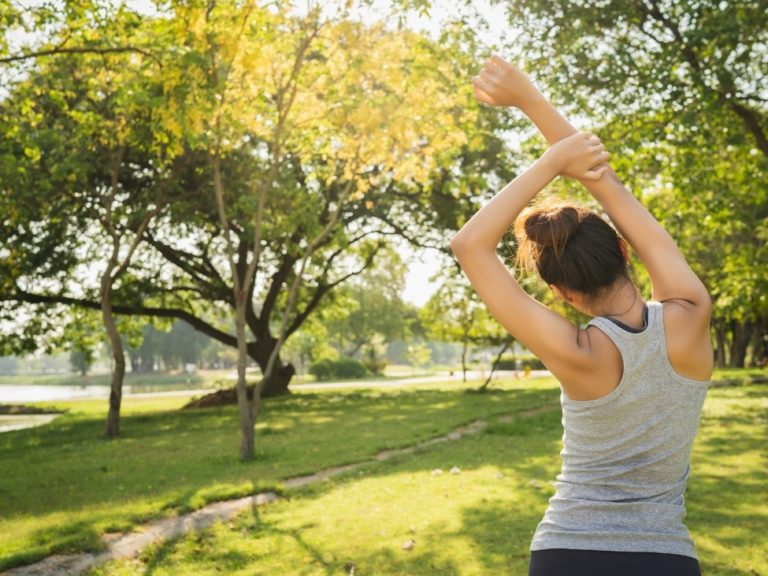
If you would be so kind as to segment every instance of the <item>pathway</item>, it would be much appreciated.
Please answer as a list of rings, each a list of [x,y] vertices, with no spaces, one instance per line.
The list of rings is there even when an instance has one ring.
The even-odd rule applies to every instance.
[[[0,576],[77,576],[107,561],[136,557],[145,547],[172,539],[193,531],[203,530],[217,521],[225,522],[248,508],[259,506],[281,499],[275,492],[265,492],[237,499],[215,502],[188,514],[154,521],[134,528],[134,532],[124,534],[114,533],[102,536],[107,548],[101,552],[50,556],[37,563],[8,570]],[[380,451],[373,459],[324,469],[309,475],[290,478],[282,482],[286,489],[299,487],[318,482],[355,470],[376,461],[385,461],[398,456],[409,454],[437,444],[458,440],[465,436],[481,433],[489,424],[483,420],[476,420],[466,425],[458,427],[446,435],[437,437],[403,448]],[[498,421],[507,422],[517,417],[526,417],[557,409],[558,405],[548,404],[524,411],[498,417]]]

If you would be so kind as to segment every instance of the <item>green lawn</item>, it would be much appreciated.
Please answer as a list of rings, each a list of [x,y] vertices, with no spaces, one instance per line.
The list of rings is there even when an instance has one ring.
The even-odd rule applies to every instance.
[[[357,473],[296,492],[289,499],[241,514],[232,522],[149,549],[136,562],[113,562],[93,571],[93,575],[247,574],[252,575],[285,574],[308,575],[348,574],[349,563],[355,563],[355,575],[518,575],[527,573],[529,541],[554,489],[550,482],[558,471],[561,429],[557,410],[511,422],[492,424],[485,433],[390,462],[368,466],[363,474]],[[710,390],[692,457],[692,475],[689,481],[686,522],[697,545],[703,573],[709,576],[768,576],[768,543],[765,538],[768,516],[766,444],[768,387],[754,385]],[[438,467],[446,471],[456,464],[463,472],[433,476],[430,471]],[[412,550],[403,550],[402,544],[409,539],[416,541]]]
[[[752,382],[757,382],[764,383],[768,382],[768,372],[766,369],[754,368],[727,368],[723,369],[715,369],[713,376],[713,380],[737,385],[740,384],[746,384]]]
[[[279,486],[281,479],[333,465],[368,459],[381,448],[406,445],[440,434],[479,417],[492,423],[484,433],[389,461],[365,466],[365,470],[287,494],[286,499],[240,515],[233,521],[147,550],[137,562],[113,562],[93,574],[349,574],[349,562],[356,565],[355,575],[436,574],[524,574],[527,566],[528,543],[554,489],[550,483],[559,469],[561,431],[556,382],[547,379],[505,383],[488,395],[465,394],[454,384],[425,389],[308,393],[267,401],[259,431],[259,459],[251,464],[238,463],[235,407],[188,413],[175,412],[185,398],[131,400],[125,405],[124,438],[111,442],[100,439],[104,401],[69,402],[70,412],[46,427],[0,435],[0,461],[13,463],[0,478],[0,570],[56,551],[94,549],[100,545],[100,533],[127,528],[148,518],[198,507],[211,500]],[[768,387],[761,384],[710,389],[693,453],[686,522],[698,546],[703,572],[709,576],[767,576],[768,466],[766,459]],[[505,424],[497,421],[500,414],[518,414],[518,419]],[[552,407],[537,415],[521,415],[537,406]],[[416,541],[411,551],[401,549],[409,537]],[[454,464],[463,471],[457,475],[447,473]],[[432,469],[441,467],[446,473],[432,476]]]
[[[6,464],[0,477],[0,569],[46,556],[52,552],[97,549],[101,544],[100,535],[107,531],[124,530],[149,518],[191,510],[213,500],[236,497],[269,488],[280,490],[280,480],[330,466],[369,459],[380,449],[406,445],[441,434],[474,419],[558,402],[551,382],[537,382],[525,388],[502,390],[486,395],[466,394],[454,385],[426,389],[353,392],[298,392],[290,397],[266,400],[257,430],[257,461],[245,464],[236,459],[239,441],[236,406],[198,411],[177,411],[187,398],[125,398],[122,437],[113,442],[101,438],[107,402],[100,400],[44,403],[70,410],[48,426],[0,434],[0,461]]]

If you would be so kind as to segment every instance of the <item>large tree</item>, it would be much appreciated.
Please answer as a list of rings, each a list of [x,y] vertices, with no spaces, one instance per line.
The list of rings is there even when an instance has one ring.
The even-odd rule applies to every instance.
[[[120,410],[126,363],[122,340],[113,309],[115,290],[123,279],[151,221],[160,213],[168,184],[169,150],[158,144],[166,135],[157,115],[162,106],[146,107],[143,102],[158,95],[159,62],[151,58],[135,64],[130,50],[92,51],[84,49],[76,59],[40,60],[25,81],[18,82],[16,93],[5,100],[1,116],[9,137],[3,144],[6,161],[3,168],[4,198],[23,207],[31,200],[55,204],[57,211],[46,220],[38,220],[39,212],[17,209],[2,223],[6,233],[7,261],[27,261],[35,246],[15,242],[27,230],[33,235],[46,235],[38,229],[53,221],[57,245],[38,253],[38,264],[45,262],[45,267],[11,270],[8,278],[17,292],[26,292],[46,281],[48,291],[63,291],[76,280],[76,262],[71,254],[82,250],[80,266],[90,264],[87,276],[82,270],[85,283],[97,276],[93,287],[113,356],[111,388],[105,434],[109,438],[119,436]],[[93,10],[94,22],[89,29],[78,24],[89,11],[89,7],[72,5],[60,24],[66,31],[66,41],[85,47],[94,35],[109,36],[116,45],[127,44],[136,21],[134,15],[121,11]],[[59,252],[70,251],[63,264],[57,261]],[[81,155],[72,152],[79,149],[89,153]],[[48,13],[42,9],[41,18],[48,18]]]
[[[76,47],[62,29],[34,49],[24,50],[26,72],[14,80],[1,104],[4,135],[2,202],[21,206],[0,242],[4,273],[2,291],[6,314],[19,316],[20,303],[37,307],[17,333],[30,338],[47,330],[42,320],[55,304],[100,308],[98,288],[85,280],[94,249],[95,220],[74,220],[71,201],[85,187],[108,190],[109,173],[98,169],[104,151],[83,141],[81,125],[70,121],[68,112],[82,106],[76,90],[56,90],[62,77],[84,78],[95,72],[97,59],[123,53],[125,68],[159,62],[153,90],[138,92],[134,105],[149,112],[134,119],[152,118],[162,136],[154,141],[174,160],[161,175],[154,170],[156,150],[128,147],[125,173],[142,176],[122,186],[156,190],[160,177],[173,182],[164,195],[169,208],[145,229],[133,263],[114,290],[114,313],[181,319],[228,346],[238,345],[222,312],[237,309],[232,263],[240,281],[254,273],[244,303],[248,353],[265,372],[271,356],[276,370],[264,384],[264,394],[284,393],[295,369],[275,355],[281,330],[289,338],[333,289],[372,266],[388,235],[402,235],[415,245],[445,248],[445,230],[454,228],[468,199],[493,180],[497,170],[493,155],[499,147],[494,113],[478,111],[466,81],[478,59],[470,28],[461,23],[446,27],[437,43],[407,30],[393,31],[382,25],[367,26],[345,19],[330,24],[305,47],[297,30],[306,30],[308,17],[253,8],[253,20],[234,30],[237,44],[219,43],[218,57],[230,62],[224,102],[210,47],[227,20],[212,22],[206,5],[162,3],[150,16],[121,8],[122,17],[132,20],[120,52],[109,37],[87,28],[94,19],[84,17],[76,23],[86,39]],[[69,163],[52,178],[46,162],[54,146],[67,146],[72,154],[56,154]],[[294,102],[283,121],[279,142],[273,137],[288,99]],[[218,179],[226,220],[215,202]],[[292,76],[300,49],[306,54],[300,70]],[[39,141],[39,154],[27,154],[30,141]],[[17,116],[32,118],[20,131]],[[293,313],[289,305],[290,287],[295,285]],[[268,195],[259,187],[271,182]]]
[[[514,50],[540,85],[569,115],[588,120],[612,152],[612,161],[618,172],[669,229],[714,298],[713,329],[718,365],[743,366],[750,347],[753,364],[764,362],[768,337],[768,254],[765,239],[768,234],[768,95],[765,90],[768,73],[768,1],[724,2],[709,0],[611,0],[597,4],[570,0],[545,1],[507,2],[510,23],[522,30],[522,37],[516,37]]]

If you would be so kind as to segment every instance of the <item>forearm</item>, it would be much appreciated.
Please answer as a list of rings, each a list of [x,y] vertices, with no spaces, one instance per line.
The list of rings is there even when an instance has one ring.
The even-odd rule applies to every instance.
[[[623,217],[624,213],[631,214],[633,218],[639,217],[639,210],[644,211],[634,197],[629,193],[611,167],[600,180],[579,180],[603,207],[624,237],[637,250],[636,241],[638,237],[633,232],[634,226]],[[570,123],[544,96],[540,95],[522,107],[521,111],[526,114],[537,127],[545,139],[552,145],[578,131]],[[648,218],[653,218],[647,213]]]
[[[578,179],[601,205],[620,233],[634,249],[650,273],[654,286],[655,297],[662,298],[679,293],[691,301],[701,296],[702,284],[690,270],[675,242],[637,198],[627,190],[613,169],[607,164],[607,172],[598,180]],[[534,123],[547,141],[552,145],[577,131],[543,96],[530,102],[522,110]]]
[[[530,100],[521,110],[536,126],[550,146],[567,137],[578,131],[540,92],[538,97]],[[602,202],[601,197],[607,199],[611,192],[620,188],[627,191],[611,167],[606,164],[608,169],[604,177],[599,180],[591,180],[583,179],[579,180],[595,197],[598,201]]]
[[[498,244],[520,213],[535,196],[558,175],[558,170],[546,153],[531,166],[504,187],[463,226],[451,241],[451,247],[454,252],[461,248],[467,248],[471,250],[484,249],[495,251]]]
[[[695,302],[707,299],[705,287],[688,266],[684,256],[671,236],[641,202],[627,190],[613,170],[609,169],[600,181],[592,182],[582,182],[601,205],[619,232],[633,248],[648,271],[653,287],[653,297],[658,300],[679,297]]]
[[[577,130],[565,117],[561,115],[547,99],[543,95],[539,95],[521,108],[521,111],[530,118],[550,145],[577,132]]]

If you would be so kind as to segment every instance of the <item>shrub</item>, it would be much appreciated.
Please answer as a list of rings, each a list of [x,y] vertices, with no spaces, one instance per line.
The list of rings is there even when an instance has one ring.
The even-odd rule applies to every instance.
[[[539,358],[532,356],[522,356],[518,357],[508,356],[502,356],[496,366],[496,370],[509,370],[522,369],[527,365],[531,367],[531,369],[538,370],[542,370],[546,368]]]
[[[496,370],[515,370],[516,366],[517,358],[510,356],[502,356],[496,365]]]
[[[367,370],[372,374],[379,375],[383,375],[387,362],[386,358],[363,358],[362,363]]]
[[[337,360],[329,359],[323,359],[316,362],[311,365],[309,371],[313,375],[320,381],[336,379],[347,379],[364,377],[369,375],[368,369],[362,363],[352,358],[344,357]]]

